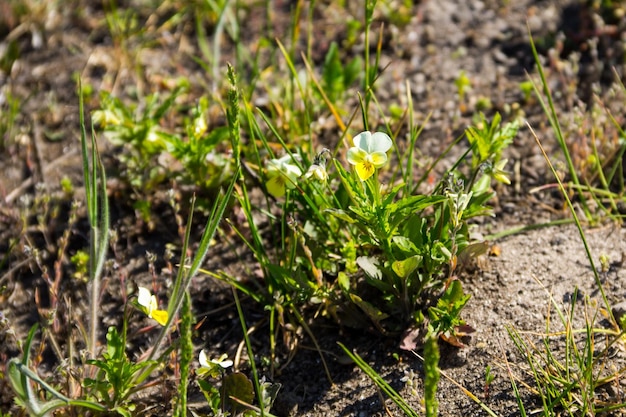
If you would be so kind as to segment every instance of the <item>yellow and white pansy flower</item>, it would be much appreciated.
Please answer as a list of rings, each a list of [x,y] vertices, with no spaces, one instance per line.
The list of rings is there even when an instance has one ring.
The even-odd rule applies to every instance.
[[[156,296],[151,293],[147,288],[142,287],[138,287],[137,303],[142,311],[149,317],[153,319],[163,326],[167,323],[168,317],[167,311],[163,310],[159,310],[158,307]]]
[[[277,198],[283,197],[287,189],[291,189],[295,188],[297,179],[302,175],[301,169],[295,164],[293,162],[292,156],[288,154],[278,159],[270,159],[267,164],[266,169],[267,178],[268,178],[266,185],[268,192],[273,196]]]
[[[218,375],[225,369],[233,365],[233,360],[228,360],[226,354],[221,355],[219,359],[209,359],[205,351],[206,350],[201,350],[199,356],[199,361],[200,367],[197,371],[197,374],[200,376],[207,374],[214,377]]]
[[[374,174],[375,170],[383,166],[387,160],[387,156],[386,152],[392,147],[392,140],[387,134],[380,132],[373,133],[365,131],[360,133],[353,138],[354,147],[349,148],[347,155],[347,159],[349,163],[355,166],[358,177],[363,181],[367,180]]]

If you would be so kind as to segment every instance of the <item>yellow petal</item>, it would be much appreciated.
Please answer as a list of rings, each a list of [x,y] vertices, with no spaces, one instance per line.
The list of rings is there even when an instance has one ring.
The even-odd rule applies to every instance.
[[[385,164],[387,160],[387,156],[386,153],[380,152],[373,152],[373,153],[369,155],[372,163],[376,168],[380,168],[381,167]]]
[[[363,162],[355,165],[356,171],[358,176],[363,182],[372,176],[375,170],[374,166],[371,162],[367,161]]]
[[[285,192],[285,179],[279,174],[269,179],[266,184],[267,189],[269,193],[273,196],[277,198],[284,196]]]
[[[166,325],[168,319],[168,315],[167,311],[163,310],[153,310],[149,316],[159,323],[160,325],[165,326],[165,323]]]

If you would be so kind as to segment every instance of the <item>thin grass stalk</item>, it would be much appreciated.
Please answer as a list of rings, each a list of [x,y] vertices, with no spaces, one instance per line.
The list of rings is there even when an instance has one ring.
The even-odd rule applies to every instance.
[[[406,173],[404,177],[405,185],[405,189],[404,193],[410,196],[413,189],[414,179],[414,166],[416,161],[414,159],[415,144],[425,124],[425,123],[416,130],[414,123],[414,116],[413,97],[412,99],[409,80],[407,78],[405,90],[406,89],[408,108],[408,128],[410,136],[408,154],[406,160],[409,161]]]
[[[171,327],[183,301],[184,296],[192,279],[196,275],[208,252],[210,245],[232,195],[235,184],[238,178],[240,167],[238,167],[226,192],[219,194],[212,209],[211,214],[208,219],[196,253],[190,265],[187,267],[185,262],[186,258],[185,253],[188,247],[190,231],[192,226],[191,218],[193,214],[193,210],[195,199],[195,195],[192,200],[190,216],[187,225],[180,267],[168,306],[168,319],[166,323],[162,328],[150,353],[148,360],[154,359],[159,351],[160,346]]]
[[[591,134],[592,136],[590,141],[592,146],[592,150],[594,157],[597,162],[596,165],[596,169],[598,177],[602,186],[605,190],[609,191],[609,185],[605,176],[604,173],[602,164],[600,162],[600,156],[599,156],[595,138],[594,130],[591,128]],[[619,213],[618,208],[616,203],[614,199],[614,193],[609,193],[608,196],[611,208],[614,213]],[[607,212],[603,205],[598,206],[604,208]],[[592,195],[595,201],[595,196]]]
[[[297,0],[295,3],[295,8],[292,9],[291,16],[291,36],[289,48],[289,56],[292,61],[296,59],[296,49],[299,42],[300,34],[300,21],[301,15],[303,8],[303,0]]]
[[[303,62],[311,80],[313,84],[322,97],[323,100],[327,106],[339,128],[344,133],[346,132],[347,128],[342,119],[339,112],[329,98],[317,79],[310,63],[310,59],[302,55]]]
[[[312,120],[307,103],[307,97],[306,90],[300,81],[299,75],[292,58],[292,54],[287,51],[282,43],[277,38],[276,42],[285,60],[290,71],[292,76],[290,78],[291,83],[295,82],[295,84],[297,87],[304,105],[304,110],[305,122],[306,126],[311,126]],[[292,91],[291,93],[292,101],[295,97],[295,91]],[[295,106],[295,103],[290,103],[294,106]]]
[[[518,409],[520,412],[520,417],[527,417],[526,411],[522,401],[521,394],[518,387],[508,361],[504,353],[502,356],[504,360],[507,372],[511,383],[516,401],[518,405]],[[512,340],[513,338],[511,334],[511,330],[507,325],[507,331]]]
[[[364,34],[364,56],[365,76],[363,90],[365,94],[365,108],[366,112],[363,114],[366,116],[369,109],[369,104],[372,92],[373,78],[373,69],[377,69],[377,66],[372,66],[370,62],[370,53],[369,49],[370,45],[370,35],[373,18],[374,10],[376,6],[377,0],[366,0],[363,2],[364,6],[365,25]]]
[[[615,319],[611,310],[610,304],[607,298],[597,269],[594,261],[583,229],[575,209],[568,195],[562,182],[550,160],[538,137],[531,126],[527,124],[537,143],[548,165],[559,185],[562,194],[565,199],[573,218],[581,238],[587,258],[593,271],[595,282],[601,295],[607,311],[613,323],[615,323]]]
[[[608,116],[620,135],[621,141],[622,143],[618,151],[615,155],[615,161],[607,177],[607,182],[611,184],[616,173],[622,173],[623,158],[624,154],[626,151],[626,141],[624,141],[626,134],[622,128],[620,124],[609,110],[605,108],[605,111]],[[616,80],[620,85],[622,92],[626,94],[626,88],[622,82],[620,76],[616,73]],[[624,178],[623,174],[619,174],[618,179],[620,182],[620,193],[624,192]]]
[[[397,392],[371,367],[357,354],[351,351],[344,345],[338,342],[338,344],[342,349],[359,368],[402,410],[402,412],[409,417],[418,417],[419,415]]]
[[[252,377],[259,405],[261,417],[265,416],[265,407],[263,399],[263,395],[256,366],[254,352],[249,338],[248,331],[240,301],[235,288],[233,288],[232,291],[238,314],[243,333],[243,335],[249,359],[249,363],[251,368]]]
[[[219,75],[219,66],[221,54],[221,50],[220,46],[224,29],[225,17],[229,8],[230,0],[225,0],[219,13],[215,28],[215,32],[213,36],[213,43],[212,82],[212,91],[215,95],[218,87],[217,84],[221,77]]]
[[[315,13],[316,0],[310,0],[309,5],[307,19],[307,40],[306,55],[307,61],[311,62],[312,56],[313,43],[314,29],[314,23],[313,25]]]
[[[568,170],[573,182],[578,186],[580,184],[575,167],[565,141],[554,104],[551,92],[548,87],[548,83],[542,66],[540,62],[539,57],[530,29],[528,28],[530,44],[531,48],[545,96],[547,97],[548,103],[546,104],[535,83],[531,81],[536,96],[545,114],[547,115],[556,137],[558,143],[566,160]],[[583,195],[579,191],[579,196],[586,216],[589,218],[591,214]]]
[[[191,299],[189,292],[185,292],[184,300],[181,309],[181,322],[179,327],[180,353],[180,360],[179,364],[180,370],[180,375],[178,387],[178,396],[174,412],[175,417],[187,417],[187,402],[189,379],[191,365],[193,358],[193,348],[192,335],[193,315],[191,307]]]
[[[430,333],[426,338],[424,349],[424,373],[425,377],[424,382],[424,399],[426,415],[428,417],[436,417],[438,414],[438,404],[436,396],[440,376],[439,365],[439,361],[440,357],[438,345],[438,338],[434,334]]]
[[[90,302],[88,351],[90,358],[95,358],[98,338],[99,314],[100,281],[107,253],[110,223],[108,199],[106,187],[106,177],[97,148],[96,136],[92,126],[90,139],[91,151],[91,158],[89,157],[84,114],[84,102],[81,79],[78,83],[79,101],[79,118],[81,134],[81,142],[82,164],[89,221],[91,229],[90,234],[89,279],[89,286],[88,286]]]
[[[511,339],[518,350],[520,352],[524,355],[533,375],[538,390],[537,394],[540,398],[545,415],[551,415],[549,412],[550,409],[546,400],[549,396],[543,384],[544,378],[541,378],[535,362],[534,356],[526,343],[522,339],[518,332],[514,329],[507,326],[507,330]]]

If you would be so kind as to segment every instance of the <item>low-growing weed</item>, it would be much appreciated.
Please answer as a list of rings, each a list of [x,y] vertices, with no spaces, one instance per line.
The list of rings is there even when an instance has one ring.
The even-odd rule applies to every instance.
[[[181,114],[182,110],[177,101],[185,93],[187,86],[186,80],[181,80],[179,84],[162,99],[158,93],[146,97],[146,106],[126,105],[120,100],[107,93],[102,94],[101,109],[94,112],[92,117],[95,123],[103,129],[106,136],[113,145],[121,147],[118,158],[121,163],[120,176],[133,188],[134,206],[146,222],[151,216],[151,201],[146,199],[146,192],[152,191],[167,182],[174,182],[199,187],[202,191],[213,195],[233,177],[235,166],[230,153],[227,126],[211,126],[209,118],[210,107],[218,106],[205,96],[198,99],[196,106],[192,108],[189,115]]]
[[[122,330],[110,325],[106,336],[107,344],[104,352],[100,354],[99,333],[101,314],[101,278],[104,272],[110,234],[108,201],[105,178],[93,131],[88,143],[83,114],[82,94],[79,94],[80,108],[81,140],[87,204],[90,226],[90,245],[88,257],[88,279],[87,286],[90,297],[83,307],[89,311],[89,323],[86,327],[77,322],[84,340],[77,340],[72,336],[66,345],[70,352],[63,353],[51,330],[45,329],[47,337],[55,347],[59,360],[69,356],[70,385],[74,386],[77,379],[81,385],[72,392],[72,399],[40,377],[32,367],[30,349],[38,326],[33,326],[23,347],[21,359],[11,359],[8,366],[9,380],[15,391],[18,403],[34,416],[44,416],[59,408],[86,408],[98,412],[114,413],[125,416],[132,416],[137,405],[136,393],[150,387],[154,371],[166,365],[170,353],[180,351],[180,365],[185,367],[183,374],[188,376],[192,362],[191,358],[193,347],[188,340],[192,317],[190,311],[188,289],[191,280],[196,274],[205,257],[234,188],[238,175],[234,175],[227,190],[217,196],[195,255],[187,263],[191,224],[191,214],[183,238],[181,266],[171,288],[165,310],[160,308],[156,296],[147,288],[139,287],[136,296],[132,294],[130,304],[160,325],[160,331],[146,354],[138,359],[129,358],[127,351],[127,335],[132,309],[125,308],[122,320]],[[180,343],[175,342],[164,348],[165,340],[171,340],[173,326],[181,308],[183,337]],[[88,349],[81,357],[81,363],[75,363],[73,352],[77,343],[85,345]],[[61,293],[61,289],[49,284],[55,298],[67,303],[71,296]],[[186,415],[186,397],[178,402],[179,415]],[[187,395],[187,379],[178,386],[181,395]],[[237,392],[226,389],[228,399],[236,398]],[[39,394],[41,389],[47,394],[42,398]],[[195,199],[191,201],[192,214]]]
[[[537,344],[530,334],[526,335],[510,326],[506,327],[513,342],[528,365],[526,372],[535,383],[527,387],[539,398],[543,415],[549,416],[563,413],[581,415],[596,415],[612,412],[626,407],[626,403],[606,393],[607,386],[617,383],[623,376],[624,370],[614,369],[608,362],[612,350],[619,344],[623,343],[624,331],[617,329],[604,329],[596,326],[602,311],[589,299],[584,299],[583,324],[579,329],[575,323],[578,307],[578,293],[576,289],[568,309],[561,308],[549,293],[550,306],[557,314],[561,330],[554,331],[549,314],[544,335]],[[520,399],[520,408],[526,412],[525,407]],[[557,344],[563,345],[563,349],[556,349]],[[517,379],[518,375],[510,377]]]
[[[271,319],[284,326],[288,321],[286,314],[296,320],[291,324],[300,328],[304,324],[297,314],[303,306],[310,305],[323,315],[335,318],[340,323],[361,327],[372,327],[385,334],[398,334],[408,328],[418,328],[430,322],[435,334],[456,345],[462,345],[457,336],[466,328],[460,314],[469,299],[455,275],[459,258],[473,256],[485,246],[471,239],[469,222],[471,218],[490,214],[489,202],[494,195],[492,180],[508,184],[502,152],[516,134],[518,123],[509,123],[502,126],[498,114],[490,123],[484,116],[476,126],[467,129],[466,135],[470,144],[471,162],[462,156],[430,194],[417,193],[425,177],[415,182],[413,162],[400,159],[391,173],[385,170],[394,141],[387,133],[364,131],[352,137],[346,154],[349,170],[340,161],[339,150],[323,149],[312,158],[282,137],[267,117],[261,117],[282,148],[284,155],[279,157],[273,153],[275,148],[256,121],[248,106],[244,106],[244,119],[248,120],[262,145],[255,156],[257,177],[263,182],[267,195],[262,207],[252,203],[246,182],[240,184],[236,195],[250,230],[244,231],[231,223],[236,232],[254,253],[264,278],[262,282],[248,283],[225,273],[208,271],[210,275],[226,280],[269,308]],[[258,225],[259,216],[265,217],[277,234],[264,236]],[[418,132],[414,132],[408,147],[415,147]],[[363,104],[364,125],[368,124]]]

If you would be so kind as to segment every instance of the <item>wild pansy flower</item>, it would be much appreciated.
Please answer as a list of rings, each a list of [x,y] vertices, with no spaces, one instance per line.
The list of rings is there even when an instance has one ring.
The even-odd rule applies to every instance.
[[[101,127],[105,128],[109,126],[117,126],[122,124],[122,118],[115,112],[111,110],[97,110],[92,113],[92,123]]]
[[[294,164],[291,156],[288,154],[278,159],[272,159],[268,161],[266,168],[266,172],[268,179],[266,186],[269,193],[273,196],[277,198],[284,196],[286,189],[291,189],[295,188],[297,179],[302,175],[301,169],[295,164]]]
[[[233,365],[233,361],[227,359],[227,355],[225,354],[221,355],[219,359],[208,359],[205,350],[201,350],[199,355],[199,359],[200,367],[197,371],[197,374],[200,376],[207,374],[210,376],[215,377],[221,373],[225,369]]]
[[[138,287],[138,291],[137,302],[141,310],[149,317],[153,319],[163,326],[167,323],[168,317],[167,311],[163,310],[159,310],[156,298],[147,288],[142,287]]]
[[[373,134],[368,131],[363,131],[353,138],[354,147],[349,148],[347,155],[347,159],[350,164],[355,165],[357,174],[362,181],[366,180],[374,174],[375,170],[383,166],[387,160],[387,156],[386,152],[392,147],[392,139],[386,134],[382,132],[377,132]]]
[[[321,152],[316,155],[314,159],[312,164],[307,171],[304,176],[305,179],[313,178],[321,182],[325,182],[328,178],[328,174],[326,170],[326,163],[327,161],[324,155],[327,153],[330,155],[330,149],[324,148]]]
[[[508,159],[503,159],[497,163],[487,171],[490,176],[497,181],[505,184],[510,185],[511,183],[508,177],[508,173],[503,170],[507,163]]]

